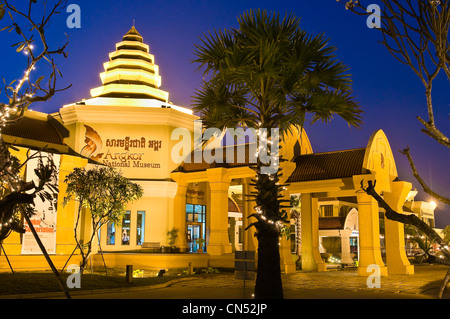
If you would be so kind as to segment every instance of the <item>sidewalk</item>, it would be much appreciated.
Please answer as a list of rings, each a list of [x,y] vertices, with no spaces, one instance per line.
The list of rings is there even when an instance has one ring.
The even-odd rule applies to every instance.
[[[358,276],[357,275],[356,269],[335,270],[324,272],[305,272],[299,271],[294,274],[282,275],[282,279],[285,299],[329,299],[382,298],[398,298],[411,299],[409,298],[433,299],[437,297],[441,283],[448,269],[448,266],[436,265],[416,265],[414,275],[392,275],[385,277],[381,277],[380,288],[369,288],[367,285],[367,278]],[[220,290],[236,288],[243,288],[243,281],[235,279],[233,275],[221,275],[210,279],[176,283],[173,287],[197,288],[205,290],[211,288],[220,287]],[[250,297],[254,286],[254,282],[246,281],[246,286],[250,292],[246,295]],[[450,288],[449,286],[444,294],[443,299],[450,299]],[[218,292],[212,291],[213,295],[217,296]]]
[[[425,265],[415,265],[415,271],[414,275],[390,275],[386,277],[381,277],[380,284],[380,288],[369,288],[367,284],[367,278],[358,276],[357,277],[356,270],[350,270],[308,273],[302,272],[283,276],[283,285],[286,292],[293,292],[291,295],[295,299],[295,291],[302,290],[326,290],[332,292],[338,298],[343,298],[341,294],[344,292],[358,293],[364,296],[370,294],[377,294],[385,296],[397,296],[394,298],[436,298],[443,279],[448,270],[448,266],[427,264]],[[442,299],[450,299],[450,287],[448,287]],[[289,298],[289,293],[286,293],[286,298]]]
[[[315,272],[305,272],[299,271],[294,274],[282,275],[284,294],[285,299],[432,299],[436,299],[440,285],[449,267],[440,265],[416,265],[414,275],[391,275],[387,277],[381,277],[381,283],[380,288],[367,288],[367,277],[358,277],[355,269],[347,269],[339,271]],[[245,296],[243,288],[243,280],[236,280],[233,273],[223,273],[216,276],[202,278],[198,277],[176,280],[158,285],[143,287],[88,291],[71,291],[72,299],[240,299],[244,298],[251,299],[254,287],[254,281],[246,281]],[[47,293],[42,294],[11,296],[2,296],[0,299],[64,299],[63,293]],[[450,299],[450,287],[444,294],[444,299]]]

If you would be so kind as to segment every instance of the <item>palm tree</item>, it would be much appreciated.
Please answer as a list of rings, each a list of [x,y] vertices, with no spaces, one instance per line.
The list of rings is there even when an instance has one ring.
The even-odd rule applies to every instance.
[[[351,79],[346,66],[337,60],[334,54],[336,48],[328,45],[324,35],[311,36],[299,27],[299,19],[292,15],[287,15],[281,20],[278,14],[260,10],[251,10],[238,17],[239,28],[210,32],[201,39],[201,45],[196,45],[194,62],[199,63],[198,70],[203,71],[203,83],[193,96],[194,110],[199,113],[206,128],[251,128],[257,130],[264,127],[269,132],[267,139],[272,140],[270,130],[277,127],[280,137],[294,125],[301,128],[307,120],[312,123],[318,120],[329,122],[334,115],[339,115],[351,126],[358,127],[361,122],[361,109],[351,96]],[[280,170],[273,174],[263,174],[261,169],[268,165],[258,159],[254,167],[257,177],[252,181],[257,191],[252,195],[257,204],[256,208],[257,213],[252,215],[257,220],[250,225],[255,227],[258,241],[258,259],[255,298],[283,298],[283,293],[280,270],[279,240],[281,223],[286,220],[287,214],[281,210],[283,185],[279,185]],[[268,153],[268,148],[261,151]]]
[[[428,238],[424,233],[414,226],[412,225],[406,224],[404,230],[410,241],[411,242],[416,244],[418,248],[422,250],[423,254],[420,256],[419,263],[423,262],[425,258],[430,261],[434,259],[432,255],[430,254],[433,248],[433,244],[435,244],[434,240]]]

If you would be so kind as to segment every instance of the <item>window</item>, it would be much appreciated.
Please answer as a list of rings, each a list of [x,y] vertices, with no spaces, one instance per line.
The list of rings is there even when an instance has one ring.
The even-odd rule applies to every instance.
[[[340,207],[339,212],[339,216],[342,217],[346,217],[349,211],[350,211],[350,207],[345,205],[344,205]]]
[[[186,221],[191,222],[193,222],[194,218],[194,205],[190,204],[187,204],[186,207]]]
[[[142,245],[144,241],[144,237],[145,217],[145,211],[138,211],[137,213],[137,217],[136,236],[136,245]]]
[[[115,226],[113,222],[108,222],[107,227],[107,245],[115,245]]]
[[[205,216],[206,214],[206,206],[202,205],[197,205],[187,204],[186,207],[186,221],[189,222],[195,222],[202,223],[206,222]]]
[[[127,211],[123,219],[122,226],[122,245],[130,245],[130,232],[131,216],[131,212],[129,211]]]
[[[205,222],[205,206],[201,205],[195,205],[194,212],[194,221],[197,222]]]
[[[333,217],[333,205],[324,205],[320,207],[321,209],[321,217]]]
[[[358,237],[350,237],[350,249],[351,253],[357,253],[358,251]]]

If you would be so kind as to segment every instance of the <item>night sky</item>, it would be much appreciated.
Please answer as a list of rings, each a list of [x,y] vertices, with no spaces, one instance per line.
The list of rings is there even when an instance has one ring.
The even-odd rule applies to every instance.
[[[416,199],[431,200],[430,196],[423,193],[419,184],[415,181],[405,157],[397,151],[409,145],[417,166],[426,182],[439,193],[450,198],[449,150],[419,131],[422,125],[415,118],[419,115],[427,119],[424,88],[420,81],[410,69],[393,58],[378,41],[382,39],[380,32],[366,27],[366,18],[347,12],[343,5],[333,0],[309,1],[304,0],[276,1],[193,1],[153,1],[69,0],[68,4],[75,3],[81,6],[81,29],[70,29],[65,25],[69,13],[64,12],[55,17],[47,34],[48,42],[61,45],[65,39],[64,33],[69,34],[68,58],[57,61],[64,77],[59,83],[60,88],[71,83],[72,88],[53,97],[50,102],[32,105],[33,110],[50,113],[58,111],[63,105],[90,98],[90,89],[101,85],[99,73],[103,71],[103,63],[108,61],[108,54],[115,50],[115,45],[130,28],[135,20],[135,26],[150,47],[150,53],[155,55],[155,63],[159,65],[162,78],[162,89],[170,92],[170,101],[177,105],[190,107],[192,95],[201,82],[201,74],[195,71],[198,66],[190,62],[194,59],[193,50],[203,33],[217,29],[237,27],[236,17],[248,9],[260,8],[279,12],[283,17],[285,13],[292,13],[301,18],[301,27],[312,34],[324,33],[329,40],[329,44],[338,47],[337,57],[350,67],[354,85],[354,95],[364,111],[363,118],[364,123],[360,129],[349,128],[345,122],[337,117],[329,124],[316,123],[306,128],[314,152],[321,152],[365,147],[372,133],[381,128],[386,133],[394,154],[400,179],[412,182],[420,192]],[[9,83],[23,73],[26,60],[22,53],[17,53],[9,45],[20,41],[17,34],[1,32],[1,51],[2,59],[0,74]],[[442,74],[434,84],[434,103],[437,126],[450,137],[449,112],[449,83]],[[436,211],[436,226],[441,228],[450,223],[450,208],[439,202]],[[41,76],[45,66],[38,67],[32,78]],[[6,15],[0,23],[0,29],[10,20]],[[3,91],[0,100],[4,99]]]

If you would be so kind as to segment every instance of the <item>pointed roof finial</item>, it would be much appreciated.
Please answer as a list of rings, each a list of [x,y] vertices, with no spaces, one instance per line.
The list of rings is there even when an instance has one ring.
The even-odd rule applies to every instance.
[[[135,19],[133,19],[133,27],[135,27]]]
[[[133,25],[131,29],[127,32],[123,38],[124,42],[125,40],[136,41],[143,42],[143,38],[142,37],[136,29],[134,25]],[[134,20],[133,21],[134,23]]]

